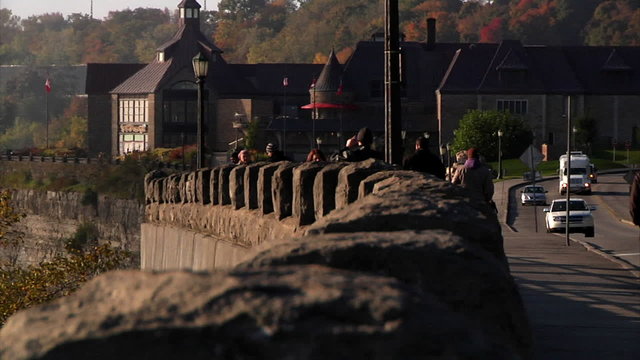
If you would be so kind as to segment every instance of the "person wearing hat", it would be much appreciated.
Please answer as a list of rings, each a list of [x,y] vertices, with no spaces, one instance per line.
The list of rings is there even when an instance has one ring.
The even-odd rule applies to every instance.
[[[358,133],[356,137],[359,147],[352,151],[351,151],[346,160],[350,162],[356,162],[366,160],[372,158],[383,160],[383,155],[379,152],[370,148],[373,142],[373,135],[370,129],[364,126]]]
[[[285,156],[283,152],[279,150],[276,144],[272,143],[268,143],[265,150],[268,157],[268,161],[271,162],[285,161],[284,160],[290,161],[290,159]]]
[[[467,159],[464,164],[455,174],[452,180],[453,184],[459,184],[466,188],[471,190],[475,197],[482,199],[488,203],[492,204],[492,198],[494,193],[493,176],[490,168],[479,160],[479,151],[475,148],[471,148],[467,150]]]
[[[445,179],[445,175],[446,169],[440,158],[431,152],[428,148],[428,139],[424,137],[420,137],[416,140],[415,147],[415,153],[406,159],[403,164],[403,169],[423,172],[431,174],[441,179]]]

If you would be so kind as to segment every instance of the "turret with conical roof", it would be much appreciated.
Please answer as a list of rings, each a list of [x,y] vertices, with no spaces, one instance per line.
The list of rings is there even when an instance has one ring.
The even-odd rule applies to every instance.
[[[345,92],[343,81],[343,69],[335,54],[333,48],[328,59],[315,84],[315,86],[310,89],[311,102],[321,103],[336,104],[344,104],[350,102],[351,98],[350,93]]]

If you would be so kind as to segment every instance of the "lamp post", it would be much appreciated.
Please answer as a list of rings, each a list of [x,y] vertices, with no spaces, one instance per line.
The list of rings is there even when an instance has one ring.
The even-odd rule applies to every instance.
[[[441,160],[444,164],[445,159],[445,155],[447,151],[447,147],[446,144],[441,144],[439,151],[441,158]]]
[[[574,125],[572,128],[572,144],[573,142],[572,149],[575,150],[576,150],[576,137],[577,129]]]
[[[204,85],[208,70],[209,60],[200,52],[192,59],[192,63],[198,89],[197,94],[198,113],[197,120],[197,159],[196,168],[198,169],[202,168],[204,161],[204,153],[203,149],[204,143],[204,131],[203,127],[204,117],[204,101],[203,97],[204,93]]]
[[[450,143],[446,143],[445,146],[447,157],[447,168],[450,169],[451,167],[451,154]]]
[[[501,139],[503,135],[502,129],[497,131],[498,141],[498,173],[497,177],[498,179],[502,179],[502,162],[501,143]]]

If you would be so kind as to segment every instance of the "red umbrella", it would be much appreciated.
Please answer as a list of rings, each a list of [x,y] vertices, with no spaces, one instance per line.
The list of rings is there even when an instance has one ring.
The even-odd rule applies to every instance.
[[[353,110],[359,108],[355,105],[351,104],[344,104],[322,103],[311,103],[300,107],[302,108],[300,109],[331,109],[329,108],[338,109],[346,109]]]

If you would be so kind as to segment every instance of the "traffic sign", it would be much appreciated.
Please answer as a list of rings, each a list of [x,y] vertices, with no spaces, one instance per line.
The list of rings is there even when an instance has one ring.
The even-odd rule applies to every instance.
[[[534,170],[540,163],[544,157],[542,153],[538,149],[531,145],[523,152],[523,153],[520,157],[520,159],[529,169]]]

